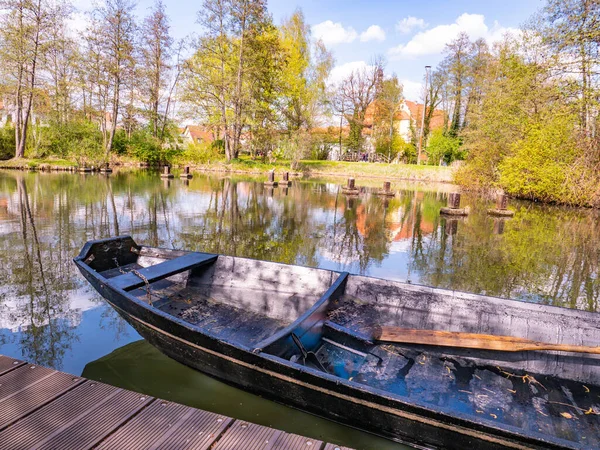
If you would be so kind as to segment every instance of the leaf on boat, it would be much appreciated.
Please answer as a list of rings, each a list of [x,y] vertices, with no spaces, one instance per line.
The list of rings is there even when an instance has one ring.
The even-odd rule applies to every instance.
[[[590,391],[590,390],[587,386],[583,385],[583,389],[584,388],[586,393],[589,393]]]
[[[569,413],[565,412],[561,412],[560,415],[565,418],[567,419],[571,419],[573,416]]]
[[[497,415],[496,415],[492,413],[489,413],[491,414],[489,415],[495,419],[497,419]]]

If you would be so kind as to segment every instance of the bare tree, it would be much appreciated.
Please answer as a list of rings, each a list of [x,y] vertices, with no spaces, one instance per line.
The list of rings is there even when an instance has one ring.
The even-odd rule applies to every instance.
[[[383,80],[383,62],[381,58],[377,58],[371,65],[355,70],[342,81],[339,90],[340,101],[343,105],[344,115],[350,126],[349,146],[354,150],[361,150],[363,145],[362,131],[365,126],[365,117],[367,109],[379,94]]]
[[[167,88],[168,74],[171,68],[169,61],[172,55],[173,38],[169,34],[169,23],[162,0],[157,0],[149,16],[144,19],[141,36],[142,46],[141,50],[143,82],[140,88],[142,92],[152,130],[153,137],[159,137],[163,128],[161,122],[161,115],[159,111],[162,95]]]
[[[102,57],[103,63],[99,68],[106,71],[108,84],[107,89],[109,94],[110,116],[106,119],[108,123],[108,134],[105,144],[105,157],[108,158],[113,145],[120,109],[122,89],[132,69],[134,62],[134,55],[136,26],[133,14],[135,4],[128,0],[105,0],[104,4],[95,8],[92,13],[93,21],[91,32],[95,34],[96,40],[102,53],[98,56]],[[109,111],[102,111],[106,115]]]
[[[41,0],[0,0],[0,9],[4,12],[0,17],[0,58],[6,86],[6,90],[10,92],[10,98],[14,115],[16,148],[15,157],[20,158],[24,156],[26,146],[27,132],[31,117],[41,60],[41,54],[48,38],[48,29],[54,16],[59,13],[59,6],[55,5],[51,6]]]

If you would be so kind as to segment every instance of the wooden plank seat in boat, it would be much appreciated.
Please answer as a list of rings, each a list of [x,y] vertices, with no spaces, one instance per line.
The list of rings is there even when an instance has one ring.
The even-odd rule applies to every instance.
[[[129,291],[143,286],[147,283],[151,283],[201,266],[213,263],[217,259],[217,255],[194,252],[150,266],[128,272],[110,279],[109,282],[113,287]]]

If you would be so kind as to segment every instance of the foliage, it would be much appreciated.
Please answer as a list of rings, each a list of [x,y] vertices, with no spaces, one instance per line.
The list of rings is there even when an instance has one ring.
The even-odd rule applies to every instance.
[[[214,143],[208,143],[190,144],[181,152],[174,157],[175,162],[202,164],[206,164],[210,162],[214,162],[223,160],[225,155],[224,149],[222,145],[213,145]]]
[[[461,160],[465,158],[465,154],[464,149],[461,148],[461,139],[450,134],[442,129],[432,131],[428,140],[427,152],[429,156],[429,163],[435,165],[441,165],[443,161],[444,163],[449,164],[455,160]]]
[[[580,175],[586,171],[578,162],[578,154],[577,147],[573,144],[576,140],[573,129],[577,119],[575,113],[567,116],[553,114],[534,124],[527,131],[524,139],[514,144],[514,151],[512,155],[504,159],[500,165],[500,184],[509,194],[542,201],[578,204],[588,204],[594,193],[581,188],[579,181]]]
[[[14,154],[15,146],[15,131],[13,127],[5,126],[0,128],[0,160],[10,159]]]

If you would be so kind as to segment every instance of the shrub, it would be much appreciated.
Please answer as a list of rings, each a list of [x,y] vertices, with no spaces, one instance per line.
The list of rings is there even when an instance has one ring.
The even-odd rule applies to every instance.
[[[429,156],[429,163],[433,165],[439,165],[442,161],[449,164],[456,160],[463,160],[467,154],[462,147],[462,143],[460,138],[445,133],[441,128],[433,131],[429,137],[428,141],[427,152]]]
[[[12,158],[15,154],[16,147],[15,142],[15,129],[9,126],[5,126],[0,128],[0,159],[8,159]]]
[[[214,141],[213,143],[209,143],[189,144],[184,151],[177,154],[176,159],[179,162],[187,162],[199,164],[205,164],[211,161],[217,161],[224,158],[224,148],[218,144],[214,145]]]

